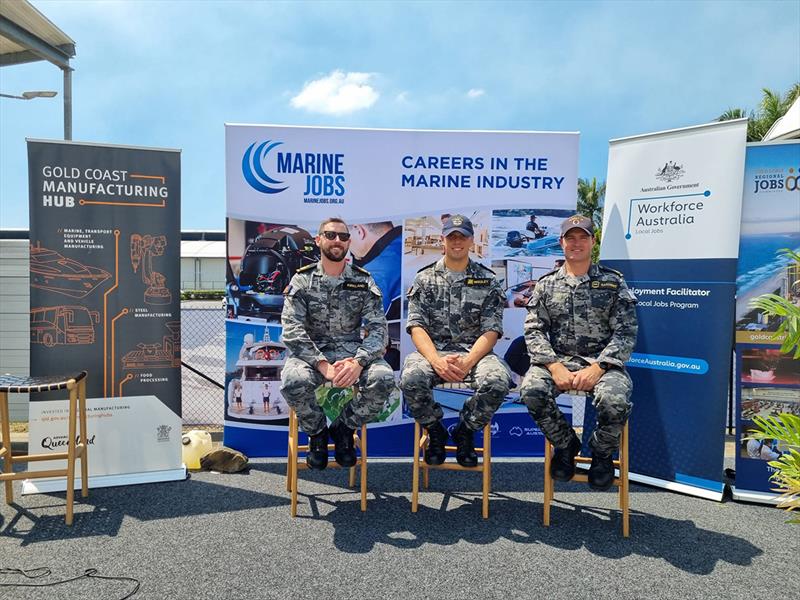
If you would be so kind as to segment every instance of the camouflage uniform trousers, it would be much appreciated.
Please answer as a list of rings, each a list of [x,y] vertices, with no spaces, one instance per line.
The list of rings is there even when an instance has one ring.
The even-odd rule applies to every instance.
[[[508,370],[499,358],[492,352],[483,357],[468,374],[464,381],[476,392],[465,402],[460,416],[471,430],[476,431],[485,426],[502,403],[512,383]],[[401,376],[400,387],[409,410],[414,418],[424,427],[428,427],[443,417],[442,407],[434,400],[433,387],[446,382],[437,374],[430,363],[419,352],[412,352],[406,357]],[[451,354],[466,356],[465,352],[438,351],[439,356]]]
[[[589,441],[589,445],[593,452],[602,455],[612,455],[619,447],[622,430],[632,407],[629,401],[632,390],[632,382],[626,371],[616,368],[607,371],[598,381],[591,393],[597,414],[597,425]],[[520,387],[520,397],[527,407],[530,414],[550,442],[557,448],[565,448],[574,434],[572,429],[557,406],[555,398],[562,393],[556,386],[548,369],[540,365],[532,365],[526,374]],[[572,373],[584,368],[590,364],[580,359],[573,359],[563,363]]]
[[[281,377],[282,383],[281,392],[288,403],[296,412],[300,428],[309,435],[317,435],[326,425],[326,416],[316,399],[315,390],[326,382],[320,372],[305,361],[291,356],[283,367]],[[362,371],[356,385],[356,393],[353,398],[342,410],[341,416],[346,426],[354,430],[371,421],[379,414],[390,395],[396,387],[393,370],[384,359],[378,359],[368,364]],[[332,363],[346,356],[331,356],[327,359]]]

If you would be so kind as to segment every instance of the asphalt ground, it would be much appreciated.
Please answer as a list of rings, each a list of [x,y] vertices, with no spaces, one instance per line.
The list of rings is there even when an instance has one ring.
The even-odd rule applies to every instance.
[[[134,598],[170,599],[329,598],[628,598],[800,598],[797,564],[800,553],[800,528],[786,523],[787,513],[769,506],[704,500],[635,484],[631,486],[631,537],[623,539],[616,494],[592,492],[584,483],[558,484],[549,528],[542,527],[542,463],[529,460],[493,460],[493,490],[488,521],[481,518],[479,474],[435,471],[417,514],[410,511],[411,464],[407,461],[370,461],[368,509],[361,513],[358,492],[347,489],[345,471],[300,472],[298,518],[291,519],[285,483],[285,460],[256,459],[247,474],[194,473],[185,481],[90,490],[89,498],[77,500],[74,526],[64,525],[64,493],[19,497],[19,482],[14,505],[0,504],[0,568],[48,567],[52,574],[33,581],[0,571],[0,583],[45,583],[76,576],[93,567],[100,575],[136,578],[142,586]],[[2,600],[109,599],[122,598],[133,589],[133,582],[85,579],[43,588],[0,588]]]

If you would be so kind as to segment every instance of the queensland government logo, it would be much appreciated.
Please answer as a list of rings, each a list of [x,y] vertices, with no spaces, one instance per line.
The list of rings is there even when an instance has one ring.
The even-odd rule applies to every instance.
[[[681,178],[685,175],[684,165],[679,165],[674,161],[667,161],[664,166],[658,169],[655,174],[656,179],[665,182],[670,182],[675,181]]]
[[[157,442],[168,442],[170,439],[170,434],[172,427],[167,425],[162,424],[157,426],[156,430],[157,438]]]

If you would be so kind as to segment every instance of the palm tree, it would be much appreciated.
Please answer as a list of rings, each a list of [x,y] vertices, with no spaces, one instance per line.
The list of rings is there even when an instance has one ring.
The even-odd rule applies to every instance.
[[[598,187],[597,180],[593,177],[591,181],[579,177],[577,191],[577,212],[587,217],[591,218],[597,229],[602,225],[603,207],[606,188],[605,181]]]
[[[784,115],[800,95],[800,83],[795,83],[783,96],[778,92],[766,88],[762,89],[763,96],[758,108],[757,112],[752,110],[748,113],[746,109],[738,108],[730,108],[721,114],[716,120],[723,121],[748,117],[747,142],[761,141],[775,122]]]

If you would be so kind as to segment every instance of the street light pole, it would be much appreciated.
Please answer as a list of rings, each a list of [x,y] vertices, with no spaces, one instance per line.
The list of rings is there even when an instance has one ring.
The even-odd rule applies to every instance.
[[[16,99],[29,100],[40,97],[45,98],[51,98],[56,96],[58,92],[52,91],[27,91],[22,93],[22,95],[16,95],[6,94],[0,93],[0,97]]]
[[[72,140],[72,69],[68,67],[62,69],[63,71],[64,114],[64,140]]]

